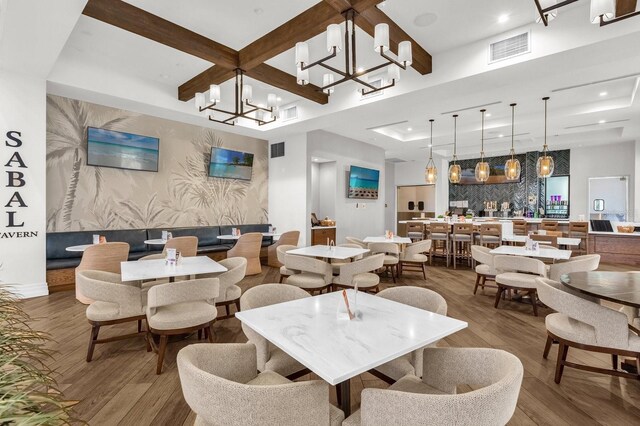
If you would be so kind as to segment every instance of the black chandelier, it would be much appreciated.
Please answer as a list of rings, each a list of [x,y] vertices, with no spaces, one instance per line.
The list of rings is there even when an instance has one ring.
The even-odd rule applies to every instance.
[[[616,0],[591,0],[590,9],[590,18],[592,23],[600,26],[604,26],[615,23],[628,18],[640,15],[640,9],[638,8],[633,12],[629,12],[623,15],[617,16],[616,5]],[[578,1],[579,0],[566,0],[562,1],[556,0],[534,0],[537,9],[539,14],[538,22],[542,22],[546,26],[548,26],[549,21],[555,18],[557,14],[557,10],[562,7]]]

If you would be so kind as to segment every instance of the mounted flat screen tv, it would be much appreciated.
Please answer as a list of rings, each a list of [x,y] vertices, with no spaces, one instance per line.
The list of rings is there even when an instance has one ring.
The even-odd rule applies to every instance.
[[[350,166],[349,179],[348,198],[365,199],[378,199],[379,177],[380,171],[356,166]]]
[[[87,132],[87,165],[93,166],[117,168],[131,170],[158,172],[159,139],[157,138],[110,130],[88,127]]]
[[[208,175],[211,177],[244,180],[251,180],[254,154],[214,147],[211,151],[211,156]]]

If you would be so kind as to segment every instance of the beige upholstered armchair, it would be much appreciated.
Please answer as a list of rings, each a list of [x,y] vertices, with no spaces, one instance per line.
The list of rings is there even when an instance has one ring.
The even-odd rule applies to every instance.
[[[426,281],[426,264],[429,260],[428,256],[424,253],[429,253],[431,249],[432,240],[421,240],[407,245],[404,250],[400,255],[400,267],[401,271],[408,270],[413,270],[422,271],[423,277]]]
[[[257,368],[259,372],[272,371],[287,377],[292,380],[308,373],[308,369],[246,325],[242,322],[242,330],[247,337],[249,342],[256,346],[257,356]],[[242,311],[299,299],[311,296],[307,292],[297,287],[286,284],[262,284],[247,290],[241,297],[240,302]]]
[[[95,345],[138,336],[142,331],[142,320],[146,318],[144,309],[146,294],[137,283],[121,283],[120,275],[110,272],[87,270],[76,271],[76,286],[84,296],[92,300],[91,304],[86,308],[86,316],[92,327],[90,340],[86,359],[87,363],[92,360]],[[139,332],[126,335],[102,339],[97,339],[101,327],[137,320]]]
[[[383,263],[386,270],[390,272],[394,283],[396,283],[396,275],[398,277],[400,257],[400,250],[398,244],[390,242],[379,242],[375,243],[369,243],[368,247],[372,255],[379,253],[385,254]]]
[[[129,251],[130,247],[128,243],[120,242],[108,242],[89,246],[83,253],[81,261],[76,270],[76,283],[78,271],[89,270],[102,271],[120,274],[120,263],[128,260]],[[76,284],[76,299],[82,303],[89,304],[93,301],[82,293]]]
[[[300,273],[289,276],[286,283],[292,285],[302,288],[312,294],[316,291],[320,293],[325,290],[328,290],[332,282],[333,276],[331,264],[327,262],[310,257],[285,254],[285,265],[286,269],[300,271]]]
[[[585,255],[573,257],[566,261],[552,264],[549,268],[549,278],[555,281],[560,281],[560,276],[573,272],[584,272],[595,271],[599,266],[600,258],[600,254],[592,254],[588,255]]]
[[[261,233],[247,233],[240,236],[235,245],[227,251],[227,257],[244,257],[247,261],[247,266],[246,275],[256,275],[262,272],[260,261],[260,255],[263,237]]]
[[[350,263],[342,264],[339,269],[339,275],[333,278],[333,288],[354,288],[357,283],[359,290],[371,292],[377,292],[380,279],[378,275],[372,272],[383,267],[383,264],[385,255],[382,253],[367,257]]]
[[[362,391],[361,409],[345,420],[343,426],[413,425],[424,424],[466,426],[489,425],[505,425],[512,417],[516,407],[523,376],[523,365],[517,357],[502,350],[483,348],[424,348],[423,379],[409,375],[401,379],[387,389],[379,389],[369,388]],[[474,390],[456,395],[457,385],[470,385]]]
[[[494,267],[497,272],[495,279],[498,289],[496,295],[494,307],[497,308],[502,294],[508,290],[516,290],[528,293],[533,309],[534,316],[538,316],[537,305],[536,277],[547,277],[547,270],[545,265],[541,260],[519,256],[498,255],[494,257]]]
[[[284,279],[299,272],[300,271],[288,270],[284,264],[286,251],[292,250],[297,247],[293,245],[281,245],[276,249],[278,262],[282,264],[280,268],[280,275],[279,282],[282,283]]]
[[[441,315],[447,315],[448,306],[446,300],[439,294],[434,291],[425,288],[412,286],[405,286],[401,287],[394,287],[386,289],[377,294],[378,296],[417,308]],[[411,374],[422,378],[423,373],[422,369],[423,363],[423,348],[421,348],[377,367],[370,372],[388,383],[393,383],[400,379],[407,374]],[[435,343],[428,346],[435,347]]]
[[[240,310],[240,303],[241,289],[237,284],[241,282],[245,276],[247,264],[247,259],[240,257],[232,257],[217,262],[228,270],[222,273],[206,274],[197,275],[196,278],[218,278],[220,287],[219,292],[219,296],[216,300],[216,306],[224,306],[226,311],[226,316],[220,319],[226,319],[232,317],[230,313],[230,305],[235,304],[238,311]]]
[[[354,237],[345,237],[345,241],[347,241],[347,243],[355,244],[361,247],[362,248],[367,249],[368,247],[367,243],[364,243],[364,241],[358,238]]]
[[[147,322],[149,331],[147,336],[149,344],[156,349],[153,335],[159,335],[158,359],[156,373],[161,374],[165,352],[169,336],[194,332],[203,329],[207,338],[213,343],[213,331],[212,326],[217,316],[217,309],[215,305],[215,300],[219,294],[219,278],[204,278],[157,285],[152,287],[148,291],[148,301],[146,309]]]
[[[473,293],[475,295],[479,286],[483,288],[487,287],[493,288],[496,286],[487,286],[485,281],[495,281],[496,271],[494,267],[494,255],[490,254],[491,249],[487,247],[478,245],[472,245],[471,250],[472,258],[476,264],[475,268],[476,276],[476,280]]]
[[[173,248],[184,257],[192,257],[197,255],[198,239],[196,236],[184,236],[180,237],[175,237],[168,240],[163,249],[162,253],[153,254],[142,257],[137,260],[145,260],[164,259],[166,256],[167,249]]]
[[[267,248],[267,252],[268,256],[267,264],[272,267],[279,268],[283,266],[283,262],[280,261],[277,252],[278,247],[285,245],[288,246],[297,246],[298,244],[300,232],[298,231],[289,231],[283,233],[276,242],[271,245]]]
[[[329,259],[332,266],[332,271],[334,275],[339,274],[340,268],[343,264],[350,263],[353,261],[362,259],[365,255],[359,255],[353,258],[341,259]],[[335,247],[342,247],[360,249],[362,248],[359,245],[351,243],[343,243],[345,244],[340,244]]]
[[[539,299],[548,306],[557,311],[545,317],[545,323],[547,330],[547,339],[543,355],[546,359],[553,343],[559,343],[555,377],[555,383],[560,383],[565,366],[588,371],[614,375],[634,379],[640,379],[640,375],[627,373],[618,370],[618,356],[635,357],[637,367],[640,368],[640,337],[628,329],[628,317],[623,313],[579,297],[564,290],[564,285],[556,281],[538,277],[537,282]],[[612,370],[567,361],[567,355],[570,347],[574,347],[582,350],[612,354]]]
[[[194,424],[201,425],[259,426],[268,425],[291,426],[305,425],[318,426],[339,426],[344,418],[343,412],[329,403],[328,397],[329,385],[320,380],[293,382],[274,372],[256,373],[256,347],[252,344],[194,344],[181,349],[177,357],[177,361],[181,384],[185,400],[197,416]]]

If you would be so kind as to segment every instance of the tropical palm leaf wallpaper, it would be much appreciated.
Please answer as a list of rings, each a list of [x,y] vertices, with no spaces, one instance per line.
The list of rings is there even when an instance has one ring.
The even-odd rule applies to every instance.
[[[267,223],[268,142],[262,140],[144,115],[49,94],[47,98],[47,232],[65,231],[234,224],[247,223]],[[87,166],[86,128],[90,126],[160,138],[159,172],[147,172]],[[207,175],[210,152],[213,146],[254,153],[252,181],[212,178]]]

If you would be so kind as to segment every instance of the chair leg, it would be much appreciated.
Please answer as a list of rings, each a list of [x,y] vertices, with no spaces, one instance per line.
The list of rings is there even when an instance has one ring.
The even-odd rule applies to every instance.
[[[556,368],[555,377],[555,381],[558,385],[560,383],[563,372],[564,367],[564,363],[567,357],[569,347],[565,343],[561,342],[558,350],[558,354]]]
[[[230,309],[229,304],[226,304],[225,306],[226,316],[229,317],[230,315]]]
[[[426,264],[424,263],[422,263],[422,267],[423,277],[425,281],[427,280],[426,273]]]
[[[529,292],[530,301],[532,305],[534,314],[534,316],[538,317],[537,302],[537,292],[534,290]]]
[[[139,333],[143,332],[142,331],[142,320],[138,320],[137,323],[138,334]]]
[[[549,352],[553,342],[553,340],[548,334],[543,354],[543,359],[547,359]]]
[[[214,343],[214,339],[213,324],[211,324],[208,328],[208,342],[210,343]]]
[[[618,356],[617,354],[613,354],[611,355],[612,359],[612,366],[613,370],[617,370],[618,368]]]
[[[100,325],[93,324],[92,327],[90,335],[89,345],[86,360],[89,363],[92,359],[93,354],[96,343],[96,341],[98,338],[98,334],[100,329]]]
[[[502,294],[505,290],[504,288],[498,285],[498,292],[497,290],[494,306],[494,308],[498,308],[499,302],[500,302],[500,298]]]
[[[284,278],[281,274],[279,278],[279,283],[282,283]]]
[[[157,362],[156,373],[157,375],[161,374],[166,348],[168,341],[168,336],[166,335],[161,335],[160,338],[160,342],[158,352],[158,358]]]
[[[477,291],[479,284],[480,286],[481,275],[479,274],[477,274],[474,289],[473,294],[475,295]]]
[[[395,266],[391,265],[390,269],[392,277],[393,283],[394,281],[394,285],[396,282],[396,277],[394,273],[394,267]]]
[[[199,329],[197,332],[197,339],[199,342],[202,338],[202,329]],[[205,333],[205,337],[206,339],[206,335]]]
[[[239,299],[235,301],[235,304],[237,312],[240,312],[240,301]]]

